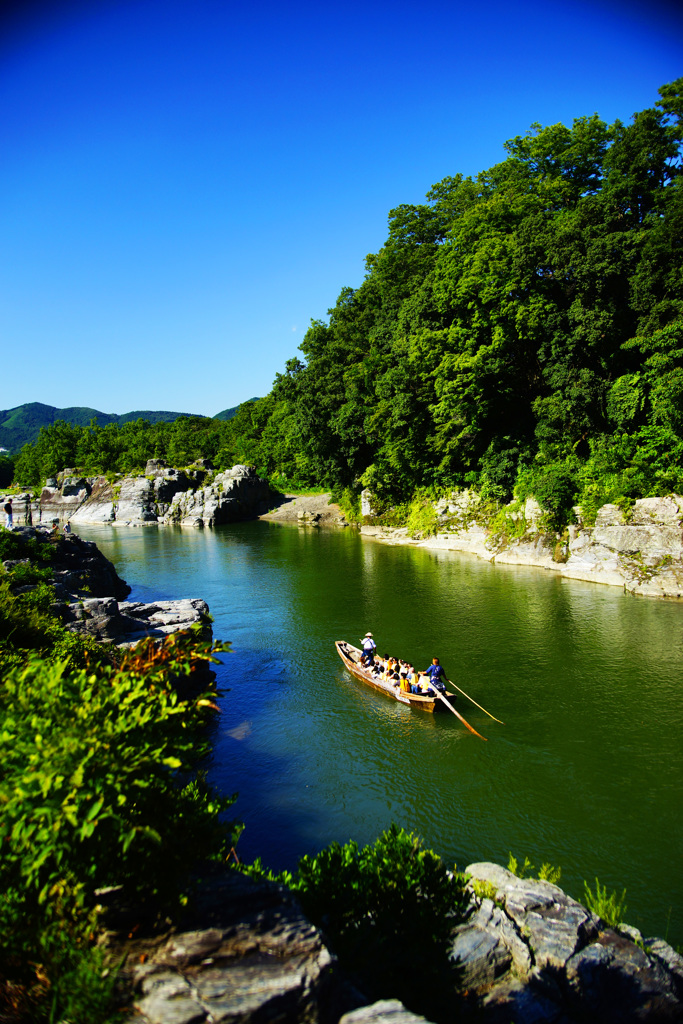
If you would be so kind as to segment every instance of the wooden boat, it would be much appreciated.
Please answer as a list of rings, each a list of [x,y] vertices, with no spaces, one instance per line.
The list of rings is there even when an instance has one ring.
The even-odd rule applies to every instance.
[[[398,683],[373,675],[372,671],[362,666],[360,662],[362,651],[348,643],[344,641],[336,641],[335,645],[338,653],[348,671],[358,679],[390,697],[400,702],[431,713],[447,709],[443,699],[433,696],[413,694],[400,690]],[[455,699],[455,694],[447,693],[442,695],[450,705]]]

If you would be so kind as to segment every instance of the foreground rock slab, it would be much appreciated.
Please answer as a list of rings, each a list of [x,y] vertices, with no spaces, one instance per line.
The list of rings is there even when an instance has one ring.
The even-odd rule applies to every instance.
[[[406,1009],[399,1000],[382,1000],[370,1005],[347,1013],[340,1019],[339,1024],[429,1024],[424,1017],[416,1015]]]
[[[137,942],[130,948],[120,976],[131,992],[126,1024],[196,1024],[218,1022],[225,1024],[299,1024],[303,1022],[336,1022],[350,1003],[333,968],[336,963],[324,944],[320,934],[303,915],[292,896],[272,883],[257,881],[229,871],[206,887],[188,924],[202,924],[172,935],[160,944]]]

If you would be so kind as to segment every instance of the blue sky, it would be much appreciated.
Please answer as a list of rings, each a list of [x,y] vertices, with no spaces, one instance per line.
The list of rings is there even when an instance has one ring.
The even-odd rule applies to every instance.
[[[683,17],[674,4],[521,0],[517,2],[307,2],[239,4],[221,0],[22,0],[0,14],[0,409],[35,400],[57,406],[86,405],[116,414],[136,409],[170,409],[210,415],[270,389],[275,374],[294,354],[311,319],[323,319],[343,286],[361,284],[365,255],[381,247],[391,207],[421,201],[432,183],[454,173],[476,173],[503,158],[502,143],[537,122],[550,124],[597,112],[608,122],[655,103],[658,85],[683,75]]]

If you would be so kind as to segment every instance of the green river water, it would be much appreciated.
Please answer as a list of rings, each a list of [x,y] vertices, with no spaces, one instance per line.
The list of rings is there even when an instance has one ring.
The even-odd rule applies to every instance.
[[[321,530],[254,521],[208,531],[79,527],[81,536],[95,541],[133,587],[132,599],[203,597],[214,615],[214,635],[234,645],[219,671],[222,713],[216,726],[208,777],[225,792],[239,792],[234,814],[247,824],[238,851],[278,869],[334,840],[368,842],[393,821],[416,832],[448,861],[462,867],[475,860],[508,861],[508,854],[562,866],[561,886],[581,899],[584,878],[627,891],[628,920],[645,931],[683,944],[683,762],[681,686],[683,663],[683,604],[625,596],[619,589],[557,578],[543,569],[492,565],[463,554],[381,545],[350,530]],[[452,679],[506,724],[498,725],[461,697],[457,707],[489,742],[472,737],[451,714],[431,715],[406,708],[355,681],[344,670],[334,648],[335,638],[358,642],[369,628],[381,651],[404,657],[424,669],[436,654]]]

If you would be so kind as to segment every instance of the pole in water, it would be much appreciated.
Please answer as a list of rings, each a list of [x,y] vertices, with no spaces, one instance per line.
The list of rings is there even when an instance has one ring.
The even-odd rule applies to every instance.
[[[483,711],[490,717],[501,724],[506,724],[498,719],[489,712],[479,704],[452,681],[451,679],[446,680],[457,690],[474,704],[481,710]]]

